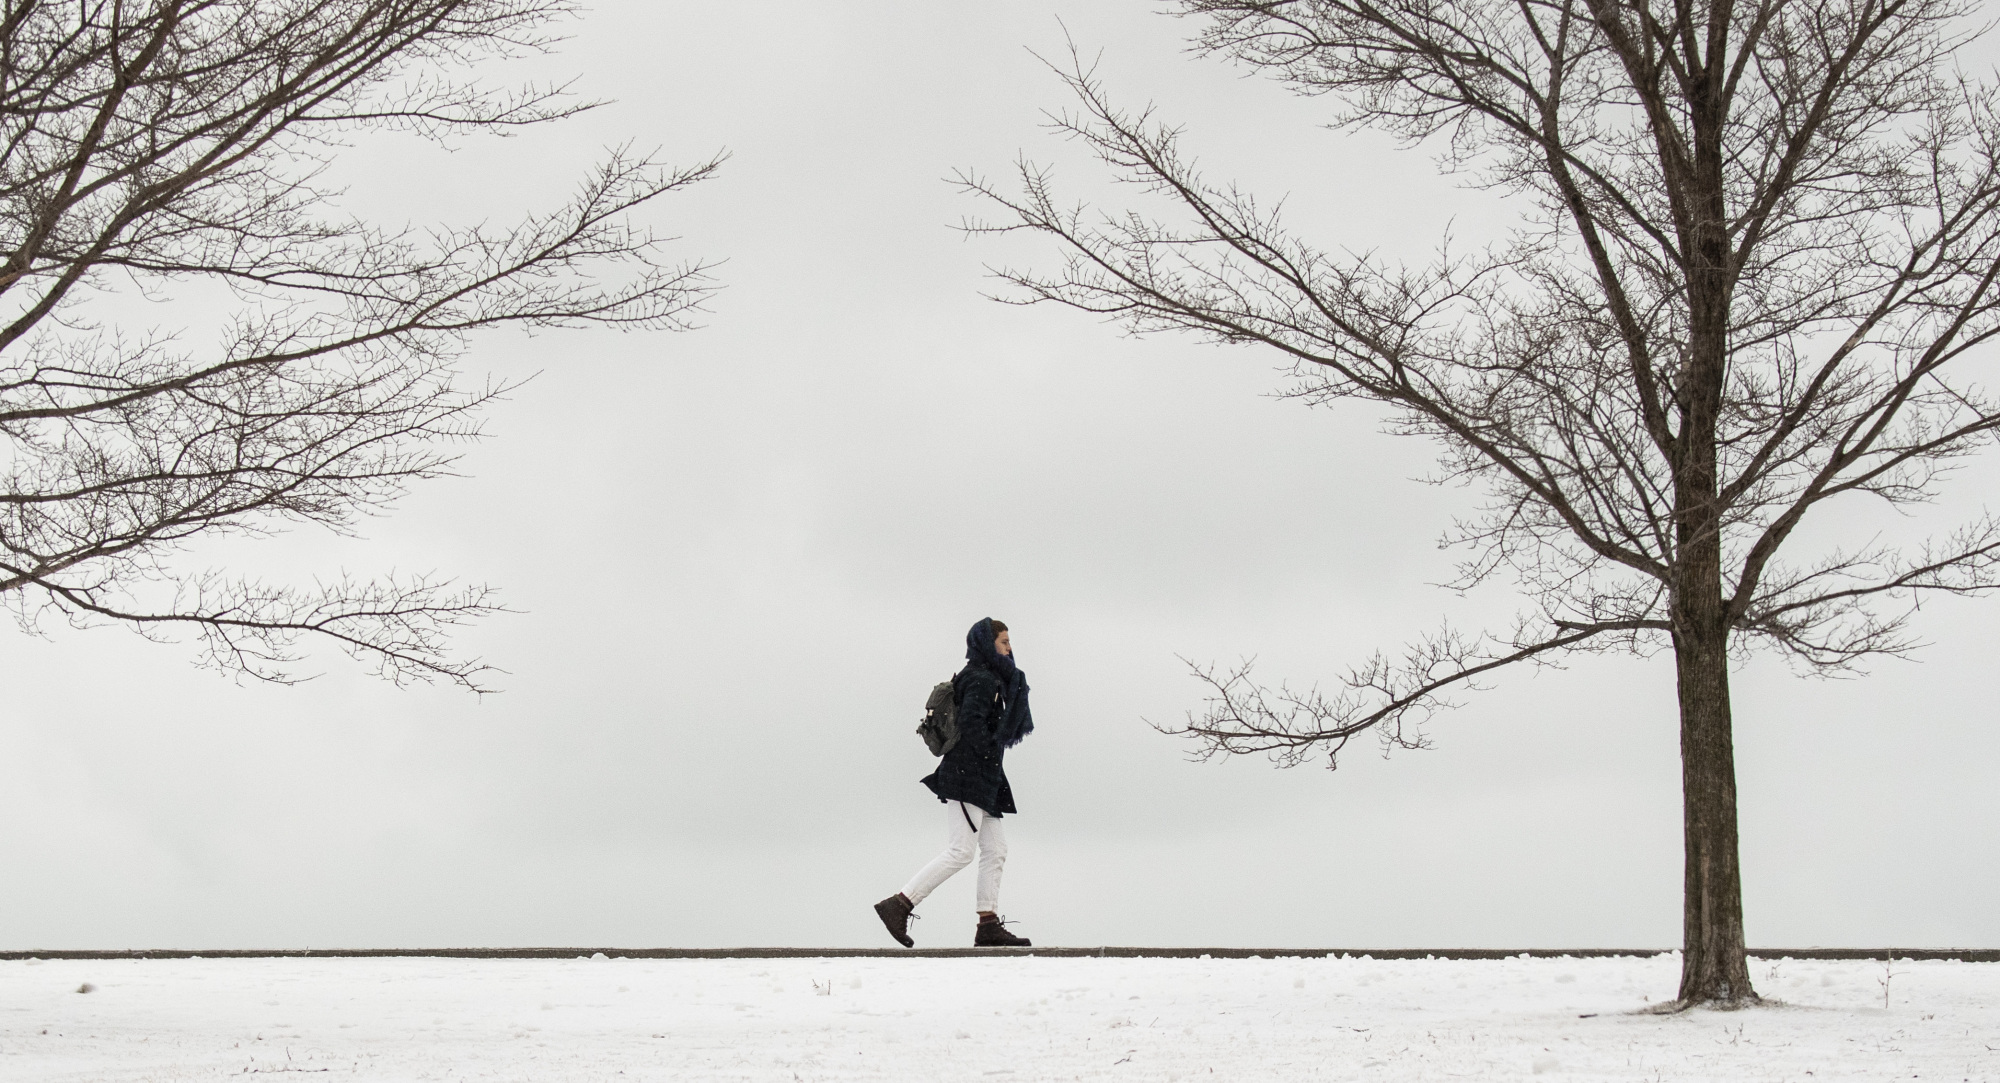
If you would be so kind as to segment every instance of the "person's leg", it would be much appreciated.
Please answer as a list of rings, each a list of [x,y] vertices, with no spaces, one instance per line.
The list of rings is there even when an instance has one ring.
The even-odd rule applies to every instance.
[[[981,821],[978,832],[980,865],[976,900],[979,917],[973,942],[975,947],[1030,947],[1031,941],[1007,931],[998,919],[997,908],[1001,878],[1007,854],[1007,840],[1001,819],[989,817]]]
[[[979,837],[974,823],[985,815],[983,811],[956,801],[944,803],[949,826],[946,848],[911,879],[901,893],[914,908],[948,878],[972,862]]]
[[[979,868],[975,908],[983,915],[996,913],[1002,875],[1007,855],[1007,841],[1001,818],[986,816],[982,811],[979,815],[980,821],[978,833],[979,853]]]

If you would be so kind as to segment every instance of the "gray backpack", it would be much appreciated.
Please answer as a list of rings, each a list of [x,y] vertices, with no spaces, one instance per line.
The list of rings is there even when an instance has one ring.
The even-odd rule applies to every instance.
[[[948,680],[935,685],[927,699],[924,715],[916,731],[934,756],[942,756],[958,742],[959,734],[955,716],[954,681]]]

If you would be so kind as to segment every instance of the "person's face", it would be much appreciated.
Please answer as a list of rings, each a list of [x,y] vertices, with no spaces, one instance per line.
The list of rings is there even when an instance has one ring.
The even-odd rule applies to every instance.
[[[1011,656],[1011,644],[1009,632],[1003,631],[997,634],[994,645],[998,653],[1004,656]]]

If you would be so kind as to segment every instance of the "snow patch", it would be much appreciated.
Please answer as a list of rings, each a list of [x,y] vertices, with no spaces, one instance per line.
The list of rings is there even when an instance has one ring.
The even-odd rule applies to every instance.
[[[1644,1007],[1670,998],[1678,982],[1678,954],[1640,958],[1459,960],[914,958],[622,961],[613,986],[601,971],[560,960],[373,959],[43,960],[0,965],[0,1051],[6,1083],[131,1083],[272,1073],[313,1073],[326,1080],[725,1079],[761,1083],[992,1079],[1113,1081],[1268,1080],[1522,1081],[1551,1077],[1609,1083],[1661,1080],[2000,1080],[2000,1048],[1990,1044],[1993,1005],[2000,1004],[2000,964],[1898,960],[1886,1010],[1879,962],[1794,960],[1756,972],[1765,995],[1785,1002],[1769,1009],[1652,1015]],[[75,996],[85,983],[115,990],[115,996]]]

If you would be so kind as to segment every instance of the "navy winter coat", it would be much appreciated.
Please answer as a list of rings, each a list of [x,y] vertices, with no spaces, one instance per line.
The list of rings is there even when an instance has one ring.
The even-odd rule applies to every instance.
[[[954,679],[957,703],[955,716],[960,738],[942,758],[935,772],[921,780],[943,801],[963,801],[996,816],[1017,811],[1002,764],[1004,749],[994,730],[1000,714],[1001,678],[982,665],[968,664]]]
[[[967,634],[967,665],[953,678],[958,741],[941,759],[937,771],[921,780],[943,801],[964,801],[997,816],[1018,811],[1002,764],[1004,749],[1017,743],[1034,729],[1028,705],[1028,687],[1024,676],[1010,656],[1000,655],[994,647],[990,618],[976,623]]]

